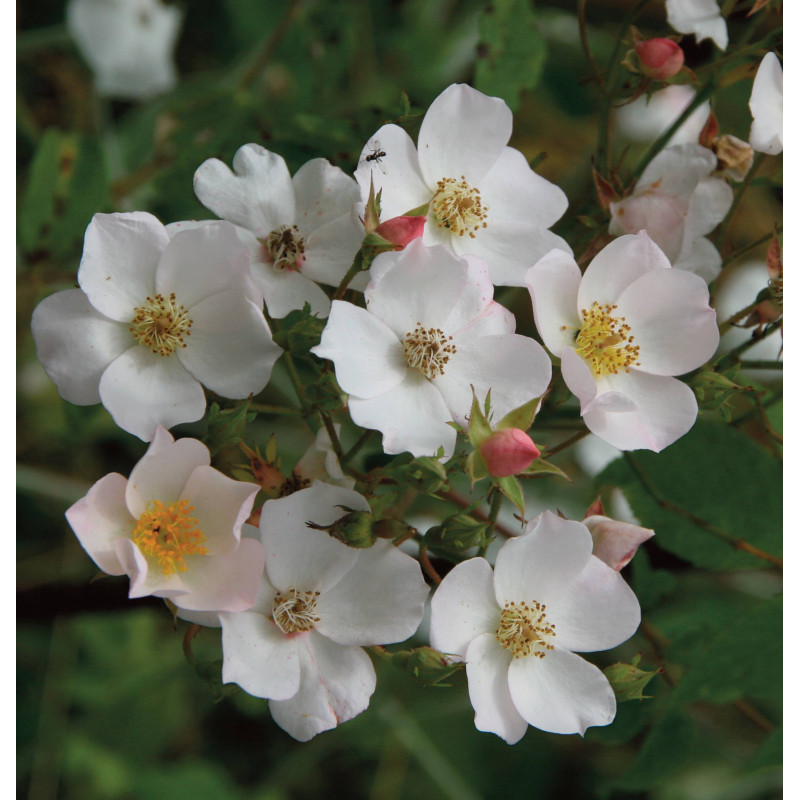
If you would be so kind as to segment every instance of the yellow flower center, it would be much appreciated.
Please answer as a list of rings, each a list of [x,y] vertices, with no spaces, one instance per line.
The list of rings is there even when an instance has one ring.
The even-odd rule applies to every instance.
[[[168,356],[177,349],[187,347],[183,337],[189,336],[193,321],[189,318],[187,309],[176,302],[176,296],[172,292],[167,298],[159,293],[152,297],[147,296],[145,304],[135,309],[135,314],[129,329],[139,343],[151,349],[154,354]]]
[[[301,591],[291,587],[286,592],[277,594],[273,600],[272,617],[276,625],[283,633],[287,634],[312,630],[320,620],[316,613],[316,607],[319,591]]]
[[[549,641],[555,637],[555,625],[546,621],[546,605],[533,601],[529,606],[526,602],[516,603],[512,601],[507,603],[501,613],[499,625],[495,632],[498,642],[505,648],[511,651],[514,658],[526,657],[532,655],[538,658],[544,658],[547,651],[555,649]]]
[[[454,178],[444,178],[438,181],[436,191],[431,201],[430,208],[437,225],[459,236],[467,235],[475,239],[475,232],[487,226],[486,220],[489,207],[482,202],[479,190],[469,185],[462,174],[460,181]]]
[[[298,228],[294,225],[290,226],[283,225],[268,234],[264,242],[268,258],[274,268],[279,271],[290,270],[298,270],[302,264],[305,248],[304,240],[300,237]]]
[[[448,363],[450,356],[457,352],[451,336],[446,336],[441,329],[424,328],[419,321],[414,331],[407,333],[403,344],[405,357],[410,367],[418,369],[429,379],[444,374],[444,366]]]
[[[584,309],[580,312],[584,322],[575,339],[576,351],[588,364],[596,376],[616,374],[621,370],[629,373],[631,366],[639,366],[639,346],[633,344],[634,340],[630,326],[626,324],[625,317],[614,317],[613,313],[617,306],[607,304],[602,306],[595,301],[589,310]]]
[[[186,499],[165,505],[160,501],[151,501],[139,519],[133,532],[132,539],[144,555],[156,559],[166,575],[187,571],[186,556],[193,555],[207,555],[209,550],[201,544],[207,539],[199,528],[197,519],[189,516],[194,510]]]

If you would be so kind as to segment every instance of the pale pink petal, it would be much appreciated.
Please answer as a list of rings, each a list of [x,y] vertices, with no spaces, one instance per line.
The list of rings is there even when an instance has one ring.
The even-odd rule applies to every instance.
[[[270,700],[269,707],[274,721],[298,741],[308,741],[316,735],[356,716],[366,709],[375,690],[376,678],[371,660],[360,647],[338,645],[312,632],[298,641],[301,675],[299,691],[289,700]]]
[[[620,318],[625,318],[639,352],[636,360],[637,369],[657,375],[679,375],[699,367],[713,355],[720,343],[715,311],[709,306],[708,289],[702,278],[682,270],[671,269],[648,272],[633,283],[619,296],[614,314]]]
[[[527,723],[515,707],[509,691],[509,665],[512,660],[510,652],[501,646],[493,632],[481,634],[470,643],[466,652],[468,687],[471,704],[475,712],[475,725],[478,730],[496,734],[510,744],[514,744],[523,737],[527,729]]]
[[[636,235],[621,236],[609,243],[592,261],[585,272],[578,291],[578,310],[590,309],[594,301],[602,305],[615,303],[622,292],[634,281],[649,271],[671,268],[667,258],[644,230]]]
[[[176,357],[160,357],[141,345],[129,349],[114,360],[104,372],[100,382],[99,392],[103,404],[120,427],[147,442],[151,439],[157,424],[169,428],[179,423],[195,421],[203,416],[206,405],[203,389],[199,382],[187,372]]]
[[[298,655],[303,635],[295,637],[286,636],[275,625],[270,618],[261,613],[245,611],[237,613],[221,613],[223,659],[222,674],[222,683],[236,683],[252,696],[264,698],[287,699],[294,696],[299,689],[301,672]]]
[[[769,52],[763,57],[754,81],[749,106],[754,119],[751,127],[749,141],[754,150],[772,155],[779,154],[783,149],[783,71],[780,62],[775,53]]]
[[[444,374],[435,377],[433,383],[443,397],[455,421],[465,426],[472,404],[472,386],[481,403],[485,397],[490,389],[494,418],[499,421],[506,413],[545,393],[551,377],[551,362],[541,345],[531,338],[516,334],[471,338],[466,331],[456,342],[456,350],[445,367]]]
[[[622,372],[611,377],[617,390],[632,400],[636,406],[636,411],[616,412],[593,409],[583,415],[584,422],[591,431],[621,450],[647,449],[659,452],[689,431],[697,418],[697,404],[694,394],[690,388],[675,378],[650,374],[633,370],[629,373]]]
[[[557,647],[542,658],[527,657],[512,660],[508,673],[509,689],[515,708],[529,724],[543,731],[561,734],[584,734],[588,727],[608,725],[616,715],[616,701],[611,685],[599,669],[575,654]]]
[[[304,163],[291,179],[295,194],[296,210],[294,221],[303,238],[325,225],[345,215],[350,216],[353,204],[360,200],[360,190],[355,180],[323,158],[316,158]]]
[[[351,417],[356,424],[362,427],[380,430],[383,434],[382,444],[385,454],[395,454],[409,451],[416,457],[434,455],[441,446],[446,457],[452,456],[457,432],[447,423],[452,420],[452,416],[440,392],[418,371],[409,369],[405,380],[388,392],[369,399],[363,399],[351,396],[348,401]]]
[[[561,519],[550,511],[544,511],[529,527],[524,535],[508,540],[498,552],[495,569],[495,589],[497,602],[502,608],[509,602],[534,601],[554,609],[557,602],[563,602],[563,596],[583,570],[591,557],[592,539],[586,527],[580,523]]]
[[[346,214],[332,220],[313,231],[305,240],[305,253],[302,272],[309,279],[337,287],[352,264],[364,237],[364,228],[349,210]],[[355,285],[351,282],[348,288],[358,288],[358,280]]]
[[[467,254],[459,259],[459,263],[467,268],[465,284],[450,313],[442,325],[443,329],[455,335],[468,331],[471,337],[486,335],[513,333],[517,326],[512,313],[493,301],[494,288],[486,261]]]
[[[688,200],[661,192],[645,192],[634,195],[616,203],[611,203],[612,219],[608,230],[612,235],[627,234],[635,234],[644,229],[671,262],[677,261],[681,253],[686,235],[689,204]]]
[[[431,604],[430,635],[431,645],[442,652],[457,656],[463,661],[466,657],[467,649],[472,641],[484,633],[494,633],[499,625],[500,609],[495,599],[493,570],[484,558],[472,558],[457,565],[446,575],[432,597]]]
[[[620,574],[597,557],[592,555],[584,569],[561,597],[558,603],[547,607],[547,622],[555,626],[554,645],[570,651],[584,652],[604,650],[615,647],[630,638],[639,626],[641,614],[637,598]]]
[[[131,472],[126,491],[126,503],[131,515],[137,520],[145,510],[149,502],[157,500],[167,505],[178,501],[189,478],[198,467],[207,467],[210,463],[210,455],[207,447],[197,439],[180,439],[164,447],[158,435],[145,454],[134,467]]]
[[[428,186],[433,187],[440,178],[464,178],[473,186],[477,186],[502,154],[512,133],[512,113],[504,101],[499,98],[488,96],[464,84],[453,84],[443,91],[431,104],[422,122],[418,140],[418,152],[421,171]]]
[[[130,538],[118,538],[113,541],[116,554],[124,570],[130,576],[129,598],[133,599],[152,595],[167,598],[174,600],[187,593],[179,573],[165,574],[160,566],[155,560],[152,566]]]
[[[561,362],[561,370],[562,376],[568,388],[580,401],[582,414],[588,409],[598,396],[598,385],[591,369],[571,346],[567,346],[560,352]]]
[[[264,550],[260,542],[250,539],[242,539],[236,550],[224,555],[191,555],[186,557],[187,571],[180,574],[183,586],[188,592],[173,600],[179,607],[191,610],[240,612],[251,608],[255,602],[264,567]]]
[[[590,531],[593,541],[593,554],[614,570],[618,571],[628,564],[635,554],[639,546],[654,535],[654,531],[628,522],[619,521],[600,515],[592,515],[582,521]]]
[[[283,224],[290,225],[294,222],[295,210],[294,191],[288,169],[283,158],[257,144],[246,144],[237,151],[233,160],[233,172],[219,159],[209,159],[200,166],[194,175],[194,190],[200,202],[219,217],[246,228],[261,238],[265,238],[270,232]]]
[[[259,487],[257,484],[234,480],[209,466],[198,466],[191,472],[181,493],[181,498],[189,501],[193,509],[191,516],[198,520],[198,526],[206,538],[204,545],[212,556],[224,556],[234,551],[239,545],[242,526],[249,516]]]
[[[581,280],[581,272],[575,260],[569,255],[559,250],[553,250],[534,264],[526,273],[525,281],[531,296],[536,327],[545,345],[556,356],[565,348],[572,348],[576,334],[582,325],[577,307],[578,290]]]
[[[133,319],[134,309],[142,304],[146,297],[155,291],[155,273],[162,253],[170,239],[163,225],[151,214],[142,212],[95,214],[86,231],[82,258],[78,273],[78,281],[93,307],[106,316],[119,322],[129,323]]]
[[[115,358],[136,343],[127,326],[109,319],[94,309],[82,290],[73,289],[56,293],[44,299],[34,310],[31,323],[38,359],[64,399],[79,405],[88,405],[100,402],[99,385],[102,373]]]
[[[708,178],[701,179],[691,197],[689,209],[689,217],[690,223],[688,235],[693,239],[709,234],[723,220],[730,209],[733,202],[733,189],[726,181],[716,178]]]
[[[112,575],[123,575],[125,571],[119,560],[113,543],[115,539],[121,537],[130,538],[135,522],[125,505],[125,490],[128,481],[121,474],[113,473],[104,477],[95,483],[86,495],[70,507],[66,513],[66,517],[82,546],[101,570]]]
[[[385,541],[378,541],[372,547],[358,551],[358,559],[355,565],[337,584],[321,594],[317,604],[317,613],[320,618],[316,628],[319,633],[342,645],[368,645],[387,644],[403,641],[415,633],[422,619],[426,599],[429,592],[417,561]]]
[[[688,200],[700,181],[709,176],[717,167],[717,158],[712,151],[694,142],[669,147],[662,151],[648,164],[636,185],[636,193],[653,191]]]
[[[306,521],[325,526],[330,525],[349,513],[339,506],[368,512],[369,506],[361,495],[344,488],[316,482],[310,488],[299,491],[281,499],[267,501],[262,508],[260,523],[262,541],[267,557],[267,573],[272,584],[281,592],[293,588],[302,591],[325,591],[336,585],[357,562],[358,552],[332,537],[327,532],[307,527]]]
[[[674,263],[672,267],[700,276],[707,284],[716,279],[720,274],[722,266],[722,259],[718,250],[708,239],[700,237],[693,240],[689,249]]]
[[[186,338],[186,347],[178,350],[175,355],[189,372],[209,389],[229,398],[243,398],[261,391],[269,380],[274,363],[283,352],[274,342],[260,307],[254,304],[237,288],[211,296],[191,309],[193,323],[190,333]]]
[[[366,204],[372,178],[375,195],[381,190],[381,216],[384,220],[400,216],[431,201],[435,180],[429,188],[422,176],[415,146],[409,135],[397,125],[391,124],[382,126],[367,143],[361,153],[355,175],[360,188],[362,201]],[[386,153],[367,162],[368,156]]]
[[[319,345],[310,350],[319,357],[332,360],[335,365],[337,382],[345,392],[363,398],[378,396],[400,385],[409,376],[409,368],[404,356],[403,348],[398,338],[383,321],[366,310],[344,301],[333,301],[330,315]]]

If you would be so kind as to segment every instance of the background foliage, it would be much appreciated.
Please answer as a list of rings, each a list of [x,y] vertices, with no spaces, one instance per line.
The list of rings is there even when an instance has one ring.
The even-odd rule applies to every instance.
[[[144,104],[100,101],[93,92],[91,74],[65,31],[63,2],[40,0],[19,5],[17,142],[19,199],[18,260],[18,795],[33,800],[52,798],[277,800],[339,796],[357,798],[652,798],[656,800],[760,800],[780,796],[781,733],[780,386],[758,373],[735,377],[736,390],[710,401],[692,432],[660,455],[637,451],[610,464],[596,480],[569,448],[553,459],[576,480],[569,488],[554,478],[532,482],[527,515],[556,506],[578,519],[597,494],[620,486],[638,518],[657,533],[625,571],[641,602],[644,620],[639,634],[599,665],[642,657],[641,668],[661,671],[645,688],[651,699],[623,702],[611,727],[590,729],[584,741],[530,731],[513,749],[494,736],[475,732],[463,673],[447,680],[457,688],[423,687],[391,664],[378,663],[378,689],[367,712],[333,732],[299,745],[272,724],[265,703],[215,683],[213,662],[220,657],[217,633],[205,630],[195,642],[195,670],[187,662],[167,608],[155,599],[128,601],[125,579],[98,579],[62,514],[98,477],[115,470],[127,475],[146,445],[117,429],[104,409],[63,403],[37,363],[28,329],[31,310],[48,293],[74,285],[84,229],[95,211],[148,209],[165,222],[209,216],[191,192],[193,170],[209,156],[229,162],[237,147],[252,140],[282,154],[293,171],[311,157],[324,156],[350,173],[367,138],[386,120],[399,120],[414,136],[421,112],[450,83],[461,80],[506,100],[515,112],[514,144],[533,160],[546,153],[536,170],[566,190],[571,208],[556,228],[580,254],[608,222],[595,201],[589,158],[598,152],[599,96],[581,47],[575,6],[567,2],[415,0],[278,1],[191,0],[176,54],[182,79],[175,91]],[[727,263],[740,251],[763,261],[768,236],[780,215],[780,159],[768,160],[737,207],[722,250]],[[750,121],[746,106],[756,54],[716,79],[713,104],[722,130],[747,139]],[[594,57],[604,66],[625,53],[617,44],[634,3],[617,0],[588,7],[588,35]],[[307,429],[262,416],[253,430],[264,442],[276,426],[279,450],[290,465],[313,439]],[[540,440],[553,448],[577,431],[575,411],[567,404],[543,414]],[[769,8],[753,21],[742,5],[728,20],[731,38],[767,36],[781,21]],[[709,81],[719,52],[685,37],[687,63]],[[497,297],[515,311],[520,331],[535,336],[527,295],[505,289]],[[639,3],[638,28],[667,36],[662,2]],[[625,179],[644,151],[612,141],[607,156]],[[276,399],[287,385],[279,366],[265,402]],[[180,434],[203,434],[200,424],[180,426]],[[237,463],[237,453],[221,451],[222,462]]]

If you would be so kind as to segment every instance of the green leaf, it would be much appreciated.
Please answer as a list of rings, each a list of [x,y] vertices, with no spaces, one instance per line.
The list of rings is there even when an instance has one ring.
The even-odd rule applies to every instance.
[[[631,564],[632,578],[632,586],[643,611],[647,611],[657,605],[661,598],[674,590],[677,582],[675,576],[667,570],[657,570],[652,568],[646,550],[640,549]]]
[[[476,66],[475,88],[488,95],[503,98],[513,111],[518,107],[520,91],[534,88],[539,82],[546,56],[546,42],[538,28],[535,14],[528,0],[497,0],[479,17],[479,59]]]
[[[524,513],[524,496],[520,485],[517,479],[513,476],[507,476],[509,477],[493,478],[494,483],[507,499],[508,499],[519,509],[521,513]]]
[[[310,304],[305,303],[303,309],[293,311],[280,321],[280,325],[273,335],[274,340],[281,348],[290,352],[292,356],[303,358],[314,358],[308,353],[311,348],[319,344],[322,331],[325,326],[325,321],[312,314]]]
[[[738,538],[773,556],[780,555],[782,526],[781,465],[768,451],[731,426],[698,422],[691,432],[661,453],[638,451],[612,463],[598,478],[599,483],[622,488],[636,516],[644,526],[655,530],[657,545],[701,567],[709,569],[739,569],[765,567],[766,561],[736,548],[735,542]],[[709,529],[708,525],[733,538],[731,543]]]
[[[783,731],[782,727],[778,727],[769,734],[753,758],[748,764],[748,770],[752,771],[765,768],[776,767],[780,767],[783,763]]]
[[[636,663],[616,663],[606,667],[603,671],[614,691],[617,701],[639,700],[648,699],[652,696],[643,695],[643,690],[652,679],[661,671],[660,669],[648,671],[639,668]]]
[[[212,457],[228,446],[236,445],[243,441],[245,437],[247,424],[255,419],[256,414],[249,411],[250,400],[248,398],[233,408],[222,410],[217,403],[212,403],[208,411],[207,426],[207,432],[203,440],[210,450]]]

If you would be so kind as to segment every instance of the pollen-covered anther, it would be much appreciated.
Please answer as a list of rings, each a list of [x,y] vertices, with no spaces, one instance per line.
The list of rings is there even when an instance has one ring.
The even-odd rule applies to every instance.
[[[208,549],[202,545],[206,538],[202,531],[198,528],[198,520],[190,515],[195,509],[184,499],[166,505],[160,501],[151,501],[140,517],[133,532],[132,539],[144,556],[156,559],[166,575],[187,571],[186,556],[193,555],[208,555]]]
[[[546,606],[535,601],[518,603],[511,601],[506,603],[500,617],[500,621],[495,633],[499,643],[511,652],[514,658],[532,656],[543,659],[547,652],[555,648],[550,642],[556,635],[554,624],[547,622],[546,615]]]
[[[177,349],[186,347],[185,337],[189,336],[193,322],[187,309],[177,302],[175,292],[165,296],[158,293],[153,297],[147,297],[144,305],[136,308],[129,329],[137,341],[150,349],[155,355],[168,356]]]
[[[425,328],[419,321],[414,331],[407,333],[403,344],[405,357],[410,367],[418,369],[429,379],[444,374],[444,369],[451,356],[457,352],[451,336],[446,336],[440,328]]]
[[[438,226],[446,229],[459,236],[467,235],[474,239],[476,231],[487,227],[488,205],[482,202],[480,191],[466,182],[463,174],[460,179],[450,178],[443,178],[438,181],[436,191],[431,201],[430,207]]]
[[[277,593],[273,601],[272,617],[277,627],[286,634],[311,631],[321,619],[316,614],[316,604],[320,593],[316,591],[300,591],[291,586],[287,591]]]
[[[270,232],[264,241],[268,259],[274,268],[279,271],[290,270],[299,270],[303,263],[305,248],[304,241],[295,225],[289,226],[283,225]]]
[[[631,366],[640,366],[638,359],[640,347],[635,344],[630,325],[626,324],[626,318],[613,316],[617,306],[608,304],[601,305],[595,301],[589,310],[581,310],[582,325],[575,339],[576,350],[587,363],[596,376],[616,374],[622,370],[629,372]]]

